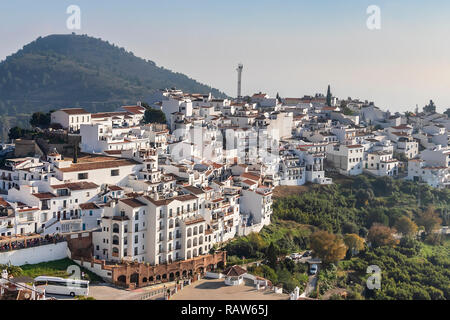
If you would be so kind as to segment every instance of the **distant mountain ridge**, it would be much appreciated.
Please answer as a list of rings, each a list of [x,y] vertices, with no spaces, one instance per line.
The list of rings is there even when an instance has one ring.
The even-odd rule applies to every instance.
[[[123,105],[134,104],[138,101],[142,101],[161,89],[174,87],[186,91],[200,93],[211,93],[218,98],[227,97],[224,93],[192,79],[183,74],[174,72],[158,66],[152,61],[139,58],[124,49],[105,41],[85,35],[68,34],[70,35],[52,35],[41,37],[25,46],[16,53],[8,57],[0,63],[0,116],[4,115],[29,114],[36,111],[44,111],[64,107],[83,107],[92,112],[109,111]]]

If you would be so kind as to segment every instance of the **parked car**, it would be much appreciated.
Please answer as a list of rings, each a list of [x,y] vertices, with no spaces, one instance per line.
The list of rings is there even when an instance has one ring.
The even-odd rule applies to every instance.
[[[312,255],[312,251],[306,251],[303,255],[302,257],[310,257]]]
[[[294,253],[289,256],[293,259],[298,259],[302,257],[302,255],[298,253]]]
[[[317,264],[312,264],[310,268],[310,274],[313,275],[317,273],[318,269],[318,268]]]

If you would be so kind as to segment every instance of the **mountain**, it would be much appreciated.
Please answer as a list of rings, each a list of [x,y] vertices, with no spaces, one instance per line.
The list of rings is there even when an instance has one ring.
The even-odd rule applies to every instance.
[[[133,53],[108,42],[85,35],[68,34],[40,37],[0,63],[0,116],[14,116],[24,114],[30,114],[36,111],[46,111],[63,107],[71,107],[80,106],[92,112],[111,111],[122,105],[129,104],[134,104],[138,101],[143,101],[160,89],[175,87],[185,91],[201,93],[211,93],[218,98],[227,96],[218,90],[198,82],[181,73],[176,73],[162,67],[158,67],[154,62],[136,57]]]

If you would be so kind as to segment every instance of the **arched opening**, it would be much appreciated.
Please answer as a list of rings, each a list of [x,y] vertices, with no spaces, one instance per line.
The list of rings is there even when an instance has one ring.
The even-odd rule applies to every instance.
[[[182,276],[185,277],[187,276],[187,271],[185,270],[182,271]]]
[[[161,280],[161,276],[160,275],[156,275],[156,280],[159,281]]]
[[[178,270],[175,274],[175,277],[178,278],[180,277],[180,273]]]
[[[169,274],[169,281],[174,281],[175,280],[175,276],[173,272]]]
[[[187,256],[186,257],[187,259],[191,259],[192,257],[191,256],[191,252],[189,249],[187,252]]]
[[[198,233],[198,229],[196,225],[193,230],[193,235],[197,235]]]
[[[119,233],[119,224],[115,223],[114,225],[113,223],[113,233]]]
[[[198,256],[197,251],[197,249],[194,249],[193,252],[193,257],[197,257]]]
[[[130,276],[130,281],[131,283],[135,283],[136,285],[136,287],[139,283],[139,274],[137,273],[135,273]]]
[[[125,284],[126,282],[126,276],[124,275],[122,275],[118,277],[117,280],[119,282]]]
[[[201,246],[199,249],[199,254],[202,255],[203,253],[203,249]]]
[[[202,234],[203,232],[203,226],[202,224],[199,228],[199,233]]]
[[[142,281],[144,283],[148,282],[147,281],[147,278],[145,276]]]
[[[197,238],[194,238],[193,241],[193,246],[197,246]]]
[[[154,277],[152,276],[149,277],[149,282],[153,282],[154,281]]]
[[[187,234],[188,238],[190,236],[192,236],[192,230],[193,229],[189,228],[187,230]]]
[[[191,248],[191,239],[188,239],[187,244],[187,248]]]
[[[114,234],[112,242],[114,246],[115,245],[119,245],[119,238],[116,234],[115,236]]]

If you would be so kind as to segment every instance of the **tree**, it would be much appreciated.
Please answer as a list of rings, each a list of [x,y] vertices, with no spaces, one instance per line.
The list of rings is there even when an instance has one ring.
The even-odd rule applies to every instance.
[[[418,216],[417,220],[417,224],[424,227],[426,233],[429,234],[433,232],[442,222],[435,210],[433,206],[429,206],[426,210],[419,213]]]
[[[335,235],[330,233],[326,231],[317,231],[311,234],[310,241],[310,246],[316,256],[317,255],[321,260],[324,264],[335,263],[344,258],[347,251],[347,248],[343,240]]]
[[[278,250],[273,243],[274,242],[271,242],[267,249],[266,253],[266,257],[268,262],[268,264],[271,268],[275,268],[278,260]]]
[[[163,124],[167,122],[166,119],[165,114],[160,110],[155,109],[151,108],[147,108],[144,114],[144,123],[159,123]]]
[[[405,236],[412,236],[416,235],[418,228],[416,224],[408,217],[406,216],[401,216],[397,221],[395,225],[396,229],[402,234]]]
[[[429,113],[436,113],[436,107],[433,101],[431,99],[430,102],[428,105],[424,106],[423,111]]]
[[[8,136],[10,140],[18,139],[23,137],[25,133],[24,132],[21,127],[15,126],[9,130]]]
[[[344,236],[344,242],[350,251],[352,256],[355,252],[356,252],[360,251],[364,249],[364,239],[360,237],[356,234],[348,234]]]
[[[368,236],[368,241],[371,242],[371,243],[373,247],[388,246],[394,245],[398,243],[398,242],[394,237],[394,230],[386,226],[380,224],[374,223],[376,224],[373,224],[369,231]]]
[[[331,106],[332,95],[331,92],[330,85],[328,85],[327,93],[326,98],[326,102],[327,106]]]
[[[374,194],[372,190],[373,189],[360,189],[356,192],[355,197],[358,203],[356,203],[358,207],[360,207],[367,206],[374,198]]]
[[[31,126],[36,127],[43,128],[47,128],[50,126],[51,120],[51,115],[50,113],[36,112],[34,113],[33,113],[31,118],[30,121]]]

